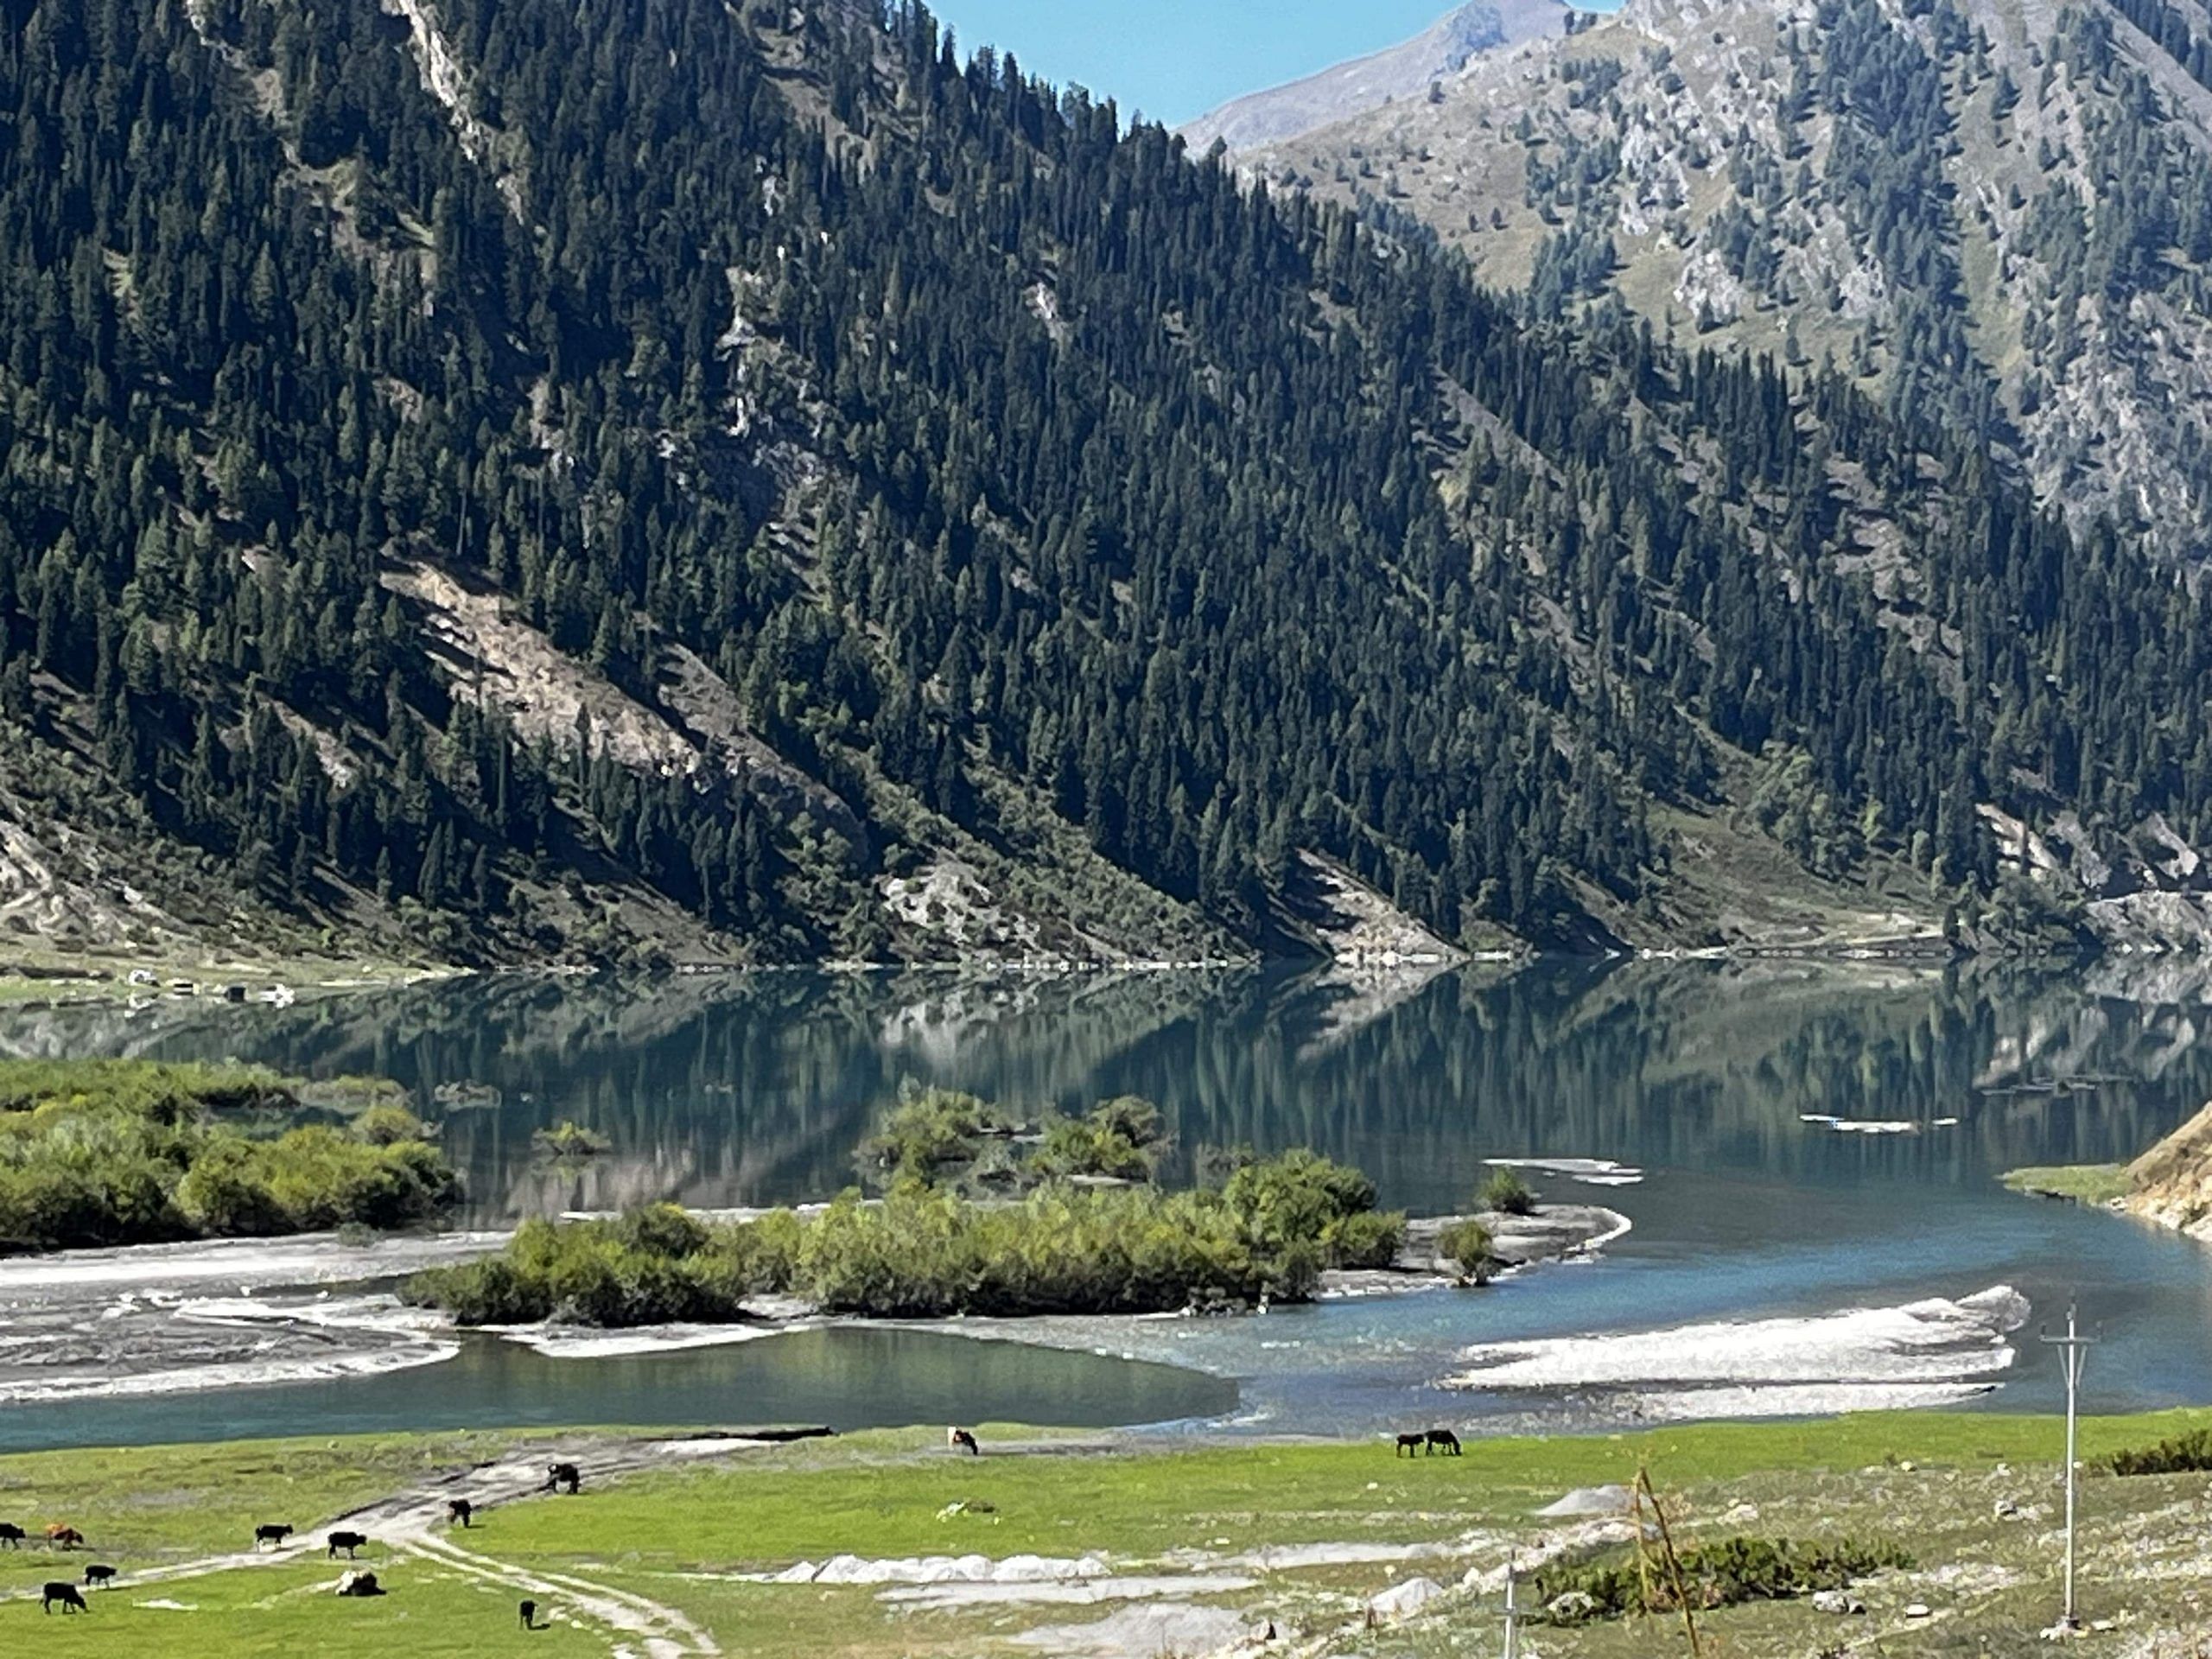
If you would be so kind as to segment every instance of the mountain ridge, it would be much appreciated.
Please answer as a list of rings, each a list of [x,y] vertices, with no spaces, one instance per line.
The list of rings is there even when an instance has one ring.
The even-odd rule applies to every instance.
[[[1289,83],[1236,98],[1177,130],[1200,154],[1219,141],[1234,151],[1280,142],[1395,99],[1427,96],[1433,84],[1462,70],[1477,54],[1566,33],[1575,13],[1562,0],[1469,0],[1414,38]]]
[[[1679,337],[1811,365],[1834,359],[1904,419],[1965,424],[2081,527],[2104,513],[2171,557],[2194,561],[2212,547],[2212,503],[2199,461],[2212,444],[2212,301],[2203,280],[2212,253],[2199,206],[2212,186],[2212,92],[2188,66],[2212,77],[2212,17],[2193,1],[2131,0],[2058,10],[2007,0],[1963,0],[1899,10],[1866,0],[1802,0],[1778,10],[1722,0],[1634,0],[1564,41],[1535,43],[1509,63],[1478,60],[1440,89],[1440,104],[1370,109],[1332,129],[1239,157],[1253,175],[1287,181],[1440,238],[1489,283],[1523,293],[1539,315],[1613,300]],[[2162,48],[2133,19],[2158,27],[2175,49]]]

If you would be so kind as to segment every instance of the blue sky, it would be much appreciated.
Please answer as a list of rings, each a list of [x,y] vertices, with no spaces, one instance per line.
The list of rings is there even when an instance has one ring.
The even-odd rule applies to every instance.
[[[1177,125],[1243,92],[1268,87],[1408,38],[1451,10],[1451,0],[933,0],[931,10],[957,32],[963,55],[985,44],[1013,51],[1026,70],[1116,99],[1125,117],[1135,112]]]

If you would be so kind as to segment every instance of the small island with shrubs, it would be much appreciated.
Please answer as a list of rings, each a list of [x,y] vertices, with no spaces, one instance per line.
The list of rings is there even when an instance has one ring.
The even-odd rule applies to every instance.
[[[1486,1280],[1497,1262],[1490,1226],[1468,1217],[1414,1224],[1379,1206],[1376,1185],[1361,1173],[1305,1148],[1266,1157],[1209,1151],[1193,1159],[1193,1185],[1169,1191],[1157,1179],[1171,1147],[1160,1113],[1141,1099],[1110,1099],[1084,1114],[1022,1122],[968,1094],[909,1089],[855,1154],[862,1183],[827,1205],[717,1220],[660,1205],[614,1218],[524,1224],[501,1255],[417,1274],[402,1291],[409,1303],[441,1309],[465,1326],[551,1325],[611,1328],[751,1322],[767,1310],[888,1319],[1231,1312],[1307,1301],[1334,1286],[1361,1289]],[[1515,1177],[1516,1204],[1535,1205]]]
[[[256,1067],[123,1060],[0,1061],[0,1254],[290,1234],[359,1225],[388,1230],[439,1219],[460,1197],[460,1180],[397,1085],[378,1079],[346,1079],[315,1086]]]

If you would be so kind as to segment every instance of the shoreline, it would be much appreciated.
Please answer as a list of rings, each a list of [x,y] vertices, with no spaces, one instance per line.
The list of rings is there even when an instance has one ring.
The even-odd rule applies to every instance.
[[[518,1344],[553,1360],[634,1357],[743,1344],[801,1332],[830,1329],[883,1329],[976,1337],[1116,1357],[1116,1338],[1130,1328],[1187,1320],[1188,1313],[896,1320],[827,1314],[791,1300],[760,1298],[758,1321],[725,1325],[669,1325],[620,1330],[540,1325],[462,1330],[438,1313],[404,1307],[389,1291],[359,1287],[497,1254],[514,1235],[504,1229],[346,1243],[334,1234],[66,1252],[0,1263],[0,1405],[177,1395],[373,1375],[442,1363],[458,1357],[469,1335]],[[1629,1217],[1596,1205],[1547,1205],[1530,1219],[1497,1217],[1494,1236],[1516,1252],[1504,1274],[1588,1257],[1630,1230]],[[1456,1286],[1410,1243],[1398,1266],[1375,1272],[1328,1274],[1316,1301],[1430,1293]],[[1263,1311],[1210,1317],[1228,1320],[1263,1317]],[[1433,1218],[1423,1225],[1431,1236],[1452,1218]],[[701,1212],[721,1219],[759,1212]]]

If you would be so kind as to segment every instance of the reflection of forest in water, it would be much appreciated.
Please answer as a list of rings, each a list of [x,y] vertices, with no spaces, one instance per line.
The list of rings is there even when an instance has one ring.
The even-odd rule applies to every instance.
[[[431,1105],[486,1216],[668,1197],[709,1205],[823,1196],[849,1180],[851,1149],[905,1077],[956,1084],[1025,1109],[1080,1107],[1109,1093],[1145,1094],[1168,1110],[1182,1146],[1309,1144],[1368,1167],[1401,1204],[1442,1205],[1481,1156],[1590,1154],[1681,1169],[1750,1168],[1784,1178],[1976,1180],[2016,1163],[2115,1160],[2141,1150],[2212,1095],[2212,976],[2163,967],[2161,981],[2109,968],[2057,971],[1984,963],[1943,969],[1780,961],[1735,963],[1546,963],[1396,982],[1322,972],[1134,973],[1083,977],[838,976],[784,973],[631,982],[496,978],[276,1008],[180,1005],[11,1014],[0,1020],[0,1047],[22,1052],[238,1057],[316,1076],[367,1071],[396,1077],[429,1101],[445,1085],[486,1084],[484,1095]],[[616,1153],[582,1172],[549,1172],[532,1160],[531,1133],[568,1118],[605,1134]],[[1961,1124],[1918,1135],[1846,1140],[1800,1122],[1802,1114]]]

